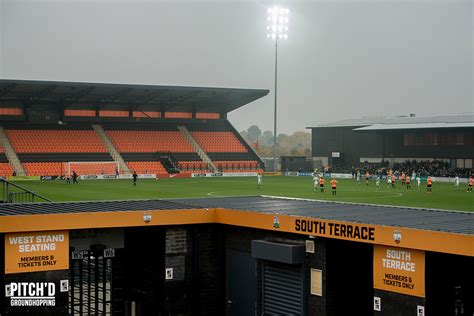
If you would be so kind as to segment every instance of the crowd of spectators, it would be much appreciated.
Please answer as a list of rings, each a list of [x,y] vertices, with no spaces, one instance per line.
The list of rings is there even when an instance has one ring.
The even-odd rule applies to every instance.
[[[386,161],[377,164],[365,162],[351,170],[352,174],[359,172],[363,174],[367,172],[372,175],[376,174],[385,175],[391,170],[396,175],[404,173],[410,175],[414,172],[419,175],[425,176],[442,177],[453,177],[458,176],[462,178],[466,178],[473,174],[472,169],[462,168],[451,168],[448,162],[438,160],[428,161],[407,160],[407,161],[399,163],[394,163],[391,165]]]

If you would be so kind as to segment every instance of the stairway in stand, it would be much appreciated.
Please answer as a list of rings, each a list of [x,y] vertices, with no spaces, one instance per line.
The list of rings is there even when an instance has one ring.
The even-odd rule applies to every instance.
[[[0,141],[5,150],[5,153],[9,162],[18,176],[24,176],[27,174],[26,173],[20,161],[9,140],[4,131],[3,127],[0,127]]]
[[[91,125],[104,144],[112,157],[115,161],[119,163],[120,168],[124,174],[130,174],[131,172],[124,160],[118,151],[115,147],[110,139],[107,135],[101,125],[96,124]]]
[[[184,136],[189,142],[193,147],[203,161],[208,164],[212,168],[213,172],[217,172],[218,171],[216,167],[212,161],[193,137],[190,132],[189,132],[185,126],[178,126],[178,128]]]

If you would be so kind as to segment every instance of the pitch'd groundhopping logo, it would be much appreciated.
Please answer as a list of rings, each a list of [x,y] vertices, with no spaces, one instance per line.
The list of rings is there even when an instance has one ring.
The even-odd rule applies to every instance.
[[[5,291],[6,297],[10,297],[10,306],[55,306],[56,300],[55,302],[56,287],[54,283],[50,282],[13,282],[5,286]]]

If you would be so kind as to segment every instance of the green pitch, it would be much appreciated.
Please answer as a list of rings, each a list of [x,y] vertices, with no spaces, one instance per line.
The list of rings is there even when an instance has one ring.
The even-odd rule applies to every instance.
[[[67,184],[60,180],[50,181],[26,181],[17,183],[54,201],[80,201],[103,200],[141,199],[236,196],[251,195],[268,195],[350,202],[447,209],[454,210],[474,211],[474,193],[466,193],[467,184],[461,184],[457,191],[451,183],[433,183],[433,191],[430,195],[426,193],[426,183],[422,182],[419,193],[415,184],[411,190],[404,189],[399,182],[396,189],[387,188],[386,182],[381,182],[381,190],[376,192],[375,181],[371,180],[368,186],[363,183],[359,185],[353,180],[338,180],[337,196],[332,196],[330,186],[326,180],[326,192],[322,193],[313,191],[312,177],[264,177],[262,189],[258,189],[256,177],[237,177],[233,178],[177,178],[154,180],[148,180],[139,179],[137,184],[134,188],[131,180],[84,180],[75,185]]]

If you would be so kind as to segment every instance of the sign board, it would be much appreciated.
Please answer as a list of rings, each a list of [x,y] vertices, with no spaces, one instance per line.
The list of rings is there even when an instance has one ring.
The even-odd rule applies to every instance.
[[[332,157],[335,158],[340,158],[340,152],[332,152]]]
[[[165,279],[168,280],[172,280],[173,278],[173,268],[166,268],[165,271]]]
[[[61,270],[69,268],[69,236],[68,231],[48,231],[45,232],[11,233],[5,235],[5,274],[44,271]]]
[[[375,297],[374,295],[374,311],[381,311],[381,298],[379,297]]]
[[[322,296],[322,270],[315,269],[311,269],[311,280],[310,278],[311,284],[311,294],[313,295]]]
[[[203,177],[208,177],[206,178],[213,177],[248,177],[257,176],[258,172],[225,172],[223,173],[192,173],[191,176],[192,178]]]
[[[387,291],[421,297],[425,297],[425,255],[424,251],[376,245],[374,245],[374,259],[373,263],[374,275],[374,288]]]
[[[424,306],[419,306],[418,304],[417,309],[417,316],[425,316],[425,311]]]

